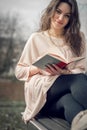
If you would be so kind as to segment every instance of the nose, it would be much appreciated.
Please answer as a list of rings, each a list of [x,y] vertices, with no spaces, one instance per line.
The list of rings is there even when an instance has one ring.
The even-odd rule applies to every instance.
[[[59,16],[59,20],[62,21],[64,17],[62,14]]]

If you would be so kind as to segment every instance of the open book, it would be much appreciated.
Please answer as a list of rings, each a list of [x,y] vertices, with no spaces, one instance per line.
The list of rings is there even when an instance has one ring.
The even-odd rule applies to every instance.
[[[40,68],[41,69],[45,69],[48,64],[54,64],[59,65],[57,66],[61,68],[61,69],[65,68],[68,64],[73,62],[77,62],[83,59],[84,59],[84,57],[80,57],[72,58],[72,60],[70,61],[66,61],[66,59],[61,58],[61,57],[54,54],[47,54],[37,59],[36,62],[33,63],[33,65]]]

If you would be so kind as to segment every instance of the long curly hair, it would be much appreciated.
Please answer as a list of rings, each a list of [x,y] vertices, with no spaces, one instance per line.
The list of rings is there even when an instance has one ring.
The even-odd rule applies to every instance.
[[[62,2],[64,2],[68,3],[71,7],[71,14],[70,19],[67,25],[65,26],[64,30],[65,34],[64,32],[66,42],[70,47],[72,51],[75,55],[80,56],[84,50],[83,46],[82,45],[82,37],[80,31],[80,22],[79,17],[78,6],[76,0],[52,0],[44,11],[41,17],[40,23],[40,27],[39,31],[45,31],[49,29],[50,29],[51,19],[53,16],[57,8],[60,4]]]

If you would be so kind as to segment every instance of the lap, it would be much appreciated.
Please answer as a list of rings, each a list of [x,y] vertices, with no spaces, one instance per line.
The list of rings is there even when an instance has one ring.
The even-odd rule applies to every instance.
[[[80,94],[80,99],[84,94],[84,98],[87,94],[86,95],[87,91],[84,90],[87,88],[86,81],[87,83],[87,76],[84,74],[70,74],[68,75],[63,75],[59,76],[50,88],[47,93],[47,101],[45,105],[48,106],[53,103],[57,101],[63,96],[68,93],[71,93],[75,99],[76,98],[77,98],[78,95],[78,99]]]
[[[50,101],[55,100],[53,99],[57,100],[56,99],[58,100],[59,98],[67,93],[72,93],[73,95],[77,93],[82,92],[82,89],[84,92],[87,87],[87,76],[84,74],[71,74],[69,75],[62,75],[56,79],[56,80],[48,91],[47,94],[47,100]]]

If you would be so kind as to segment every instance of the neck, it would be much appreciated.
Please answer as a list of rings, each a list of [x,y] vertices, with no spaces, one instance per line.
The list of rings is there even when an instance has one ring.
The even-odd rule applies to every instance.
[[[50,29],[48,31],[51,36],[58,37],[63,37],[64,33],[64,31],[62,30],[60,31],[56,30],[58,31]]]

